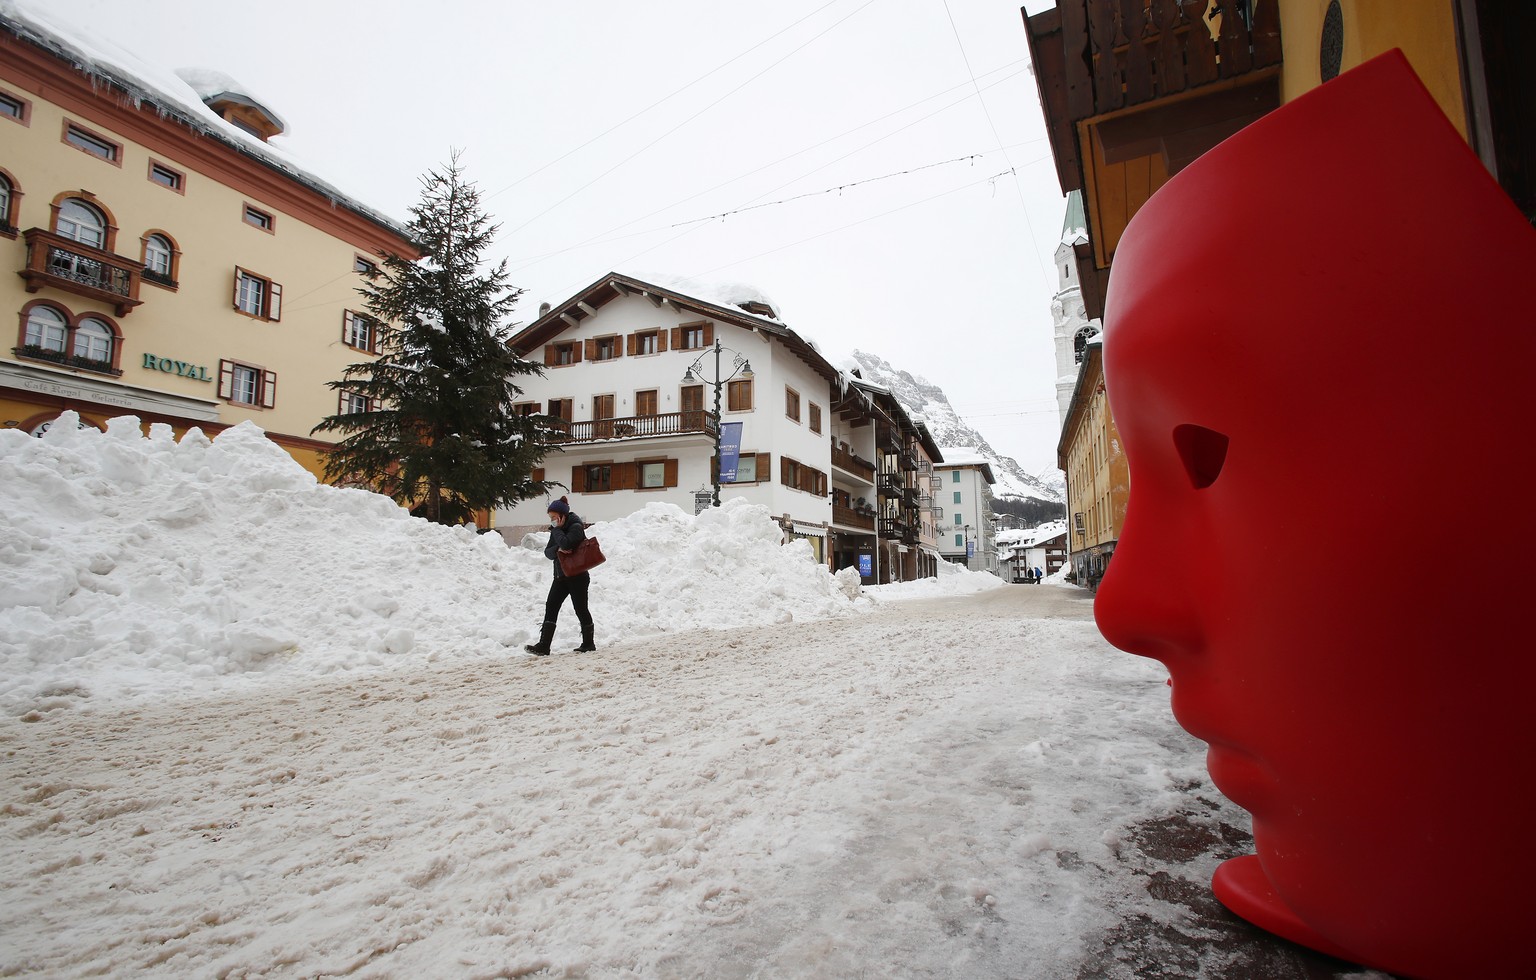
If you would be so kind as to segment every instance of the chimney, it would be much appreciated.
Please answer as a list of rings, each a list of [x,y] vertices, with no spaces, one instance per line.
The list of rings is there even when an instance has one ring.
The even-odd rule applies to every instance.
[[[547,314],[551,308],[551,304],[547,302],[540,303],[539,312],[539,316],[541,317]]]

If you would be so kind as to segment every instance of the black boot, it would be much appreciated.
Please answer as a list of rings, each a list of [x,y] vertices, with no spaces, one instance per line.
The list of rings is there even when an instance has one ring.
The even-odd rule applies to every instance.
[[[585,652],[595,652],[597,648],[595,646],[593,638],[594,628],[590,623],[582,627],[582,640],[581,645],[572,651],[578,653]]]
[[[550,652],[550,644],[556,629],[556,624],[551,622],[542,623],[540,638],[537,644],[525,645],[525,651],[538,656],[548,656]]]

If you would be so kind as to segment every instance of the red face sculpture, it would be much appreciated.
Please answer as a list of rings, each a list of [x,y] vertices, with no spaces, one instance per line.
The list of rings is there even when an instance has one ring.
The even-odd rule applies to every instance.
[[[1214,881],[1218,896],[1243,917],[1291,939],[1372,966],[1420,977],[1515,976],[1527,970],[1535,850],[1529,844],[1536,778],[1536,637],[1532,617],[1536,527],[1531,460],[1536,389],[1536,236],[1394,51],[1269,114],[1184,169],[1138,212],[1116,251],[1103,348],[1108,392],[1132,474],[1128,518],[1095,606],[1100,629],[1114,645],[1168,665],[1175,717],[1208,745],[1212,781],[1253,816],[1256,856],[1226,863]]]

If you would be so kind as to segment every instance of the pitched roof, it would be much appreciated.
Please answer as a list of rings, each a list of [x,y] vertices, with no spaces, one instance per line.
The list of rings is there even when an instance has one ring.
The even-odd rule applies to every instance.
[[[710,319],[729,323],[766,334],[777,339],[831,383],[836,381],[838,372],[810,343],[777,319],[683,293],[671,288],[611,271],[542,314],[508,341],[513,350],[524,356],[597,313],[602,306],[620,297],[639,295],[658,307],[690,312]]]

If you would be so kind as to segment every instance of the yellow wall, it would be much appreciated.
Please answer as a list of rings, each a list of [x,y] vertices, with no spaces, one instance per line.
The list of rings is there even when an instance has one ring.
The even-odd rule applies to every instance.
[[[1341,0],[1344,45],[1341,71],[1345,71],[1393,48],[1401,49],[1445,113],[1466,139],[1466,121],[1452,0]],[[1280,0],[1281,30],[1283,50],[1282,99],[1288,102],[1320,84],[1320,40],[1328,0]]]
[[[0,166],[11,174],[23,196],[12,222],[20,229],[51,229],[51,204],[59,194],[87,191],[109,211],[118,228],[112,252],[141,264],[143,235],[154,229],[169,234],[181,251],[175,291],[144,281],[139,288],[141,305],[118,317],[110,305],[49,285],[31,294],[17,272],[27,264],[24,237],[0,238],[0,288],[0,322],[10,334],[0,346],[0,360],[58,373],[62,384],[77,378],[113,384],[110,376],[13,357],[11,349],[21,344],[23,305],[42,299],[75,315],[95,312],[117,324],[121,334],[119,385],[216,402],[219,423],[232,425],[250,419],[275,436],[335,441],[335,435],[310,436],[311,427],[338,410],[338,396],[325,383],[339,379],[345,366],[368,356],[343,344],[343,312],[361,309],[354,260],[367,249],[298,218],[273,201],[260,199],[197,170],[191,159],[136,143],[109,123],[123,110],[104,95],[98,114],[51,101],[24,77],[0,70],[0,89],[32,101],[29,126],[0,119]],[[275,406],[266,410],[233,404],[218,398],[218,377],[221,358],[277,372]],[[234,310],[232,300],[236,265],[282,285],[281,321],[256,320]],[[60,140],[66,118],[122,144],[121,167],[77,149]],[[147,179],[151,157],[186,174],[182,194]],[[144,366],[147,353],[197,366],[206,381]],[[276,217],[271,235],[243,221],[247,202]],[[301,463],[318,473],[322,466],[315,450],[288,446]],[[27,406],[12,402],[4,419],[15,422]],[[229,150],[230,167],[259,167]],[[209,140],[187,134],[188,143],[202,140],[204,154]]]

